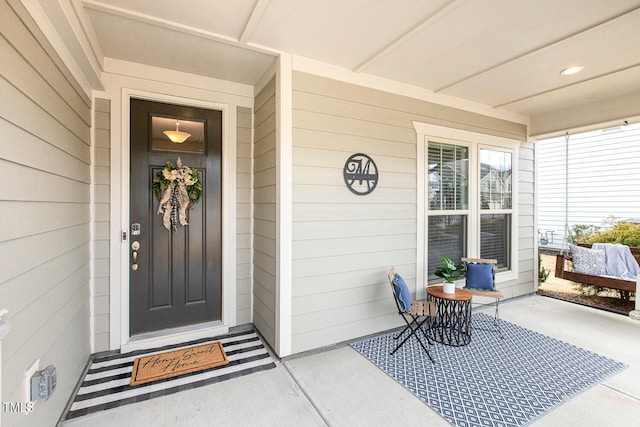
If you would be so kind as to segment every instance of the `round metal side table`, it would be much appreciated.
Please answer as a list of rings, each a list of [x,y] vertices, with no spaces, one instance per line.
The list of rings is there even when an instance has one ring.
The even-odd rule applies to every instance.
[[[443,292],[443,286],[430,286],[426,288],[427,296],[427,301],[434,302],[436,310],[436,317],[431,319],[428,334],[430,338],[437,342],[451,346],[464,346],[470,343],[471,339],[471,304],[472,294],[464,289],[456,288],[455,293],[451,294]]]

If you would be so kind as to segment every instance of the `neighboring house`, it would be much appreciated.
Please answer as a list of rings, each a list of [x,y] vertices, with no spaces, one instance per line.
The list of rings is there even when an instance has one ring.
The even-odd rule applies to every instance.
[[[564,136],[538,141],[535,145],[536,156],[538,229],[541,246],[555,249],[562,248],[565,243],[565,222],[570,232],[573,226],[578,224],[605,227],[609,226],[612,220],[627,220],[638,222],[640,218],[640,172],[637,160],[640,156],[640,124],[636,123],[569,135],[568,139]]]
[[[2,402],[24,402],[25,373],[37,359],[41,367],[57,366],[57,390],[49,400],[39,402],[33,415],[1,414],[9,426],[47,426],[58,419],[92,352],[126,351],[223,333],[235,326],[252,323],[281,358],[401,326],[387,279],[389,268],[394,265],[419,299],[441,256],[498,258],[497,284],[507,299],[535,292],[537,286],[534,151],[527,117],[466,101],[459,102],[406,85],[361,76],[289,54],[246,50],[263,62],[262,75],[252,84],[211,78],[104,56],[92,74],[70,58],[92,35],[60,28],[60,38],[48,40],[54,30],[41,7],[64,8],[66,23],[87,13],[78,2],[0,0],[2,60],[0,64],[0,163],[3,179],[0,191],[0,309],[8,308],[12,329],[2,342]],[[178,157],[206,175],[205,196],[189,214],[190,226],[165,231],[151,187],[152,179],[167,161],[176,162]],[[367,154],[375,163],[378,180],[373,193],[356,195],[345,184],[345,163],[355,153]],[[153,124],[167,119],[186,122],[179,130],[206,129],[211,146],[189,149],[168,145]],[[213,306],[197,324],[179,324],[179,316],[147,317],[148,311],[172,310],[176,295],[197,310],[201,301]],[[177,295],[163,289],[168,276],[177,283],[189,276],[195,285]],[[620,188],[618,206],[639,200],[635,182]],[[105,26],[118,12],[100,15],[106,5],[91,1],[88,7]],[[614,163],[637,160],[621,148]],[[196,278],[214,277],[212,293]],[[536,123],[547,132],[558,123],[545,124],[544,116]],[[154,26],[141,19],[135,24],[155,32]],[[149,307],[139,303],[140,296],[150,298]],[[187,30],[179,36],[192,41]]]
[[[511,170],[504,172],[499,171],[495,169],[492,169],[484,174],[481,174],[480,191],[483,196],[481,200],[481,206],[488,208],[498,209],[498,208],[506,205],[511,206]]]

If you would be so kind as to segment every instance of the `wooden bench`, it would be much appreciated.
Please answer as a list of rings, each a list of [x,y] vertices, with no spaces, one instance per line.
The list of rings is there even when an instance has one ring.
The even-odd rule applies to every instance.
[[[555,273],[555,277],[580,283],[620,290],[624,292],[636,292],[637,281],[631,280],[626,280],[618,278],[583,274],[574,272],[566,269],[565,265],[566,261],[572,261],[572,256],[566,255],[556,255]],[[630,247],[631,252],[639,266],[640,248]],[[578,244],[583,247],[591,248],[591,244]]]

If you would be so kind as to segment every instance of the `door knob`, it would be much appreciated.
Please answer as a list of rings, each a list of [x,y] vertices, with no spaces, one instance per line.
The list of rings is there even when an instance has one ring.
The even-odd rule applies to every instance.
[[[131,267],[134,271],[138,269],[137,259],[138,255],[138,251],[140,248],[140,244],[138,241],[134,241],[131,245],[132,253],[132,263]]]

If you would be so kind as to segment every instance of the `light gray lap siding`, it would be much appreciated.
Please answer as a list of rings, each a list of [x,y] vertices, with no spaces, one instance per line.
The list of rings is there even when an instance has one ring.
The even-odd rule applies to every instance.
[[[50,364],[57,367],[57,388],[49,400],[38,402],[35,412],[28,416],[18,413],[2,413],[3,424],[14,426],[50,426],[60,415],[87,361],[90,351],[90,231],[91,157],[90,153],[91,101],[72,77],[20,2],[0,0],[0,13],[2,19],[0,45],[3,59],[0,63],[0,91],[4,94],[0,103],[0,134],[12,136],[0,143],[0,167],[3,171],[3,185],[0,191],[0,204],[10,215],[1,217],[0,238],[0,308],[7,308],[13,328],[2,344],[2,375],[3,401],[23,402],[24,371],[38,358],[41,369]]]
[[[416,287],[417,180],[416,135],[412,121],[418,121],[520,140],[526,136],[526,129],[523,125],[303,73],[294,72],[293,83],[293,170],[292,349],[294,353],[373,333],[400,325],[387,279],[388,269],[393,265],[404,276],[410,288]],[[357,152],[368,154],[376,163],[379,173],[379,182],[374,192],[366,196],[356,196],[347,189],[342,177],[342,169],[347,158]],[[521,258],[520,262],[530,270],[531,256]],[[533,210],[527,210],[519,215],[526,220]],[[516,287],[529,275],[525,270],[524,279],[513,282]],[[526,225],[519,235],[531,233]]]
[[[253,253],[253,323],[271,346],[275,348],[276,338],[276,184],[275,180],[276,172],[276,140],[275,136],[276,122],[276,104],[275,81],[274,77],[256,97],[255,102],[253,165],[253,238],[254,242]]]
[[[237,248],[236,258],[237,262],[236,273],[236,324],[251,323],[251,273],[252,247],[251,224],[251,172],[251,143],[252,109],[244,107],[237,107],[237,158],[236,177],[237,193],[236,228]]]
[[[94,329],[93,338],[94,352],[109,350],[110,314],[109,300],[110,290],[110,277],[109,273],[110,253],[110,219],[108,214],[110,205],[110,101],[105,99],[95,99],[94,150],[94,162],[93,166],[94,180],[93,184],[94,190],[94,213],[93,226],[94,237],[93,260],[94,264],[93,277],[93,315]]]

